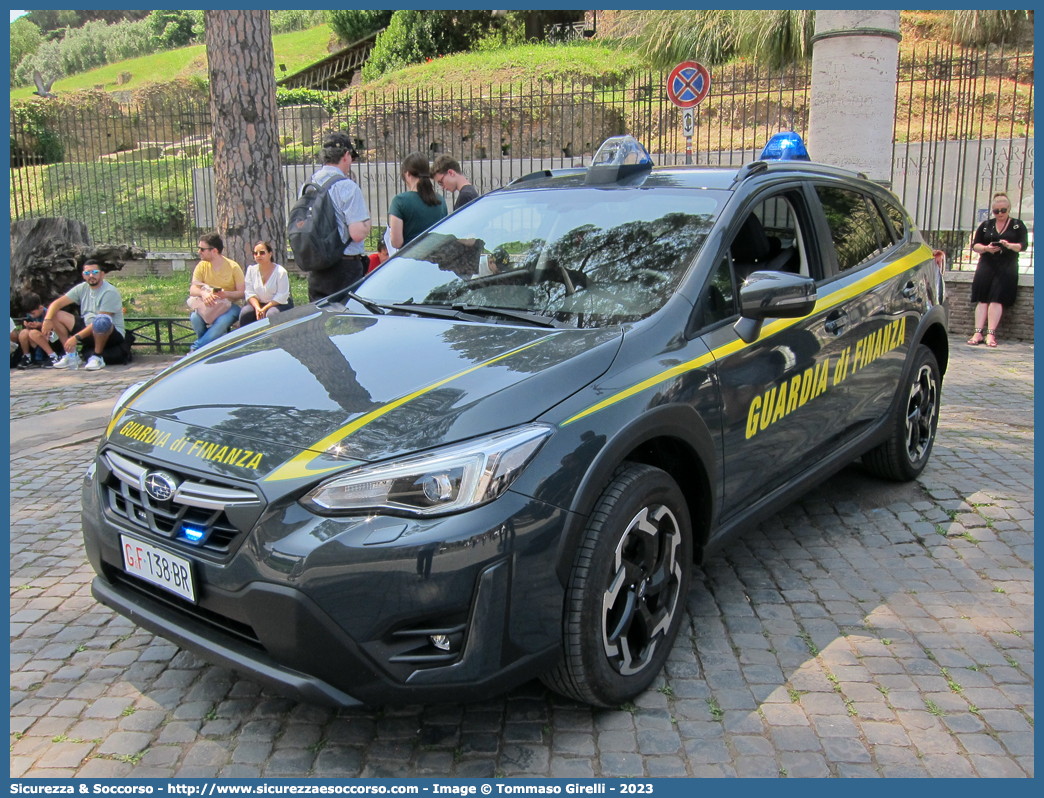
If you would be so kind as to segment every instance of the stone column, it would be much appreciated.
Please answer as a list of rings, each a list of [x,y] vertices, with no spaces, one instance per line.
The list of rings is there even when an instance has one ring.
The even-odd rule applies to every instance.
[[[872,180],[888,185],[891,177],[892,147],[900,37],[899,30],[900,14],[898,10],[819,10],[817,14],[813,44],[812,77],[809,128],[807,146],[812,160],[864,173]]]

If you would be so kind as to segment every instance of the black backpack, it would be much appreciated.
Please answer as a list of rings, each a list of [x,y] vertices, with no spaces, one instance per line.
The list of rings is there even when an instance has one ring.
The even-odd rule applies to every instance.
[[[340,176],[329,179],[323,185],[310,181],[306,183],[299,198],[290,210],[288,225],[288,242],[298,268],[307,272],[324,270],[336,265],[340,262],[346,243],[340,237],[334,204],[329,195],[330,187],[348,177]]]

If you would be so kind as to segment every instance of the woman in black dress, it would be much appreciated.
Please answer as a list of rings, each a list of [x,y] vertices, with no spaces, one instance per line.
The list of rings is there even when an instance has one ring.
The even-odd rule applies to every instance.
[[[972,282],[971,300],[975,305],[975,332],[967,344],[976,345],[984,343],[990,347],[997,347],[996,334],[1004,307],[1010,307],[1015,301],[1018,282],[1018,255],[1027,245],[1027,229],[1021,220],[1010,217],[1010,201],[1006,194],[998,193],[993,196],[992,209],[993,218],[988,219],[976,229],[971,248],[981,256]]]

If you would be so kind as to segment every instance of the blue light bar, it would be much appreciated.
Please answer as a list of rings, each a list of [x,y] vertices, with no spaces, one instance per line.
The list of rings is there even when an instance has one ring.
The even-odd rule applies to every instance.
[[[585,178],[586,184],[606,184],[613,183],[640,173],[647,173],[653,166],[652,160],[647,151],[633,136],[625,135],[607,138],[595,154]]]
[[[627,135],[609,137],[599,148],[592,161],[592,166],[615,166],[647,164],[652,166],[652,160],[645,148],[633,136]]]
[[[762,152],[759,161],[791,161],[795,160],[810,161],[809,155],[803,141],[799,135],[793,132],[780,132],[771,137]]]
[[[189,542],[196,543],[200,542],[203,538],[205,534],[205,530],[184,526],[182,528],[182,534]]]

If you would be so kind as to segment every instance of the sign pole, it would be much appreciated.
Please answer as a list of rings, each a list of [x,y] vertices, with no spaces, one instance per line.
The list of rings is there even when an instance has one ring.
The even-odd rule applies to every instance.
[[[682,131],[686,141],[686,165],[692,165],[692,140],[695,124],[695,107],[707,97],[710,87],[710,75],[705,67],[694,61],[686,61],[677,65],[671,72],[667,81],[667,89],[668,97],[674,105],[682,110]]]
[[[682,125],[683,133],[686,139],[686,165],[692,165],[692,141],[695,124],[695,109],[691,108],[686,108],[682,110]]]

